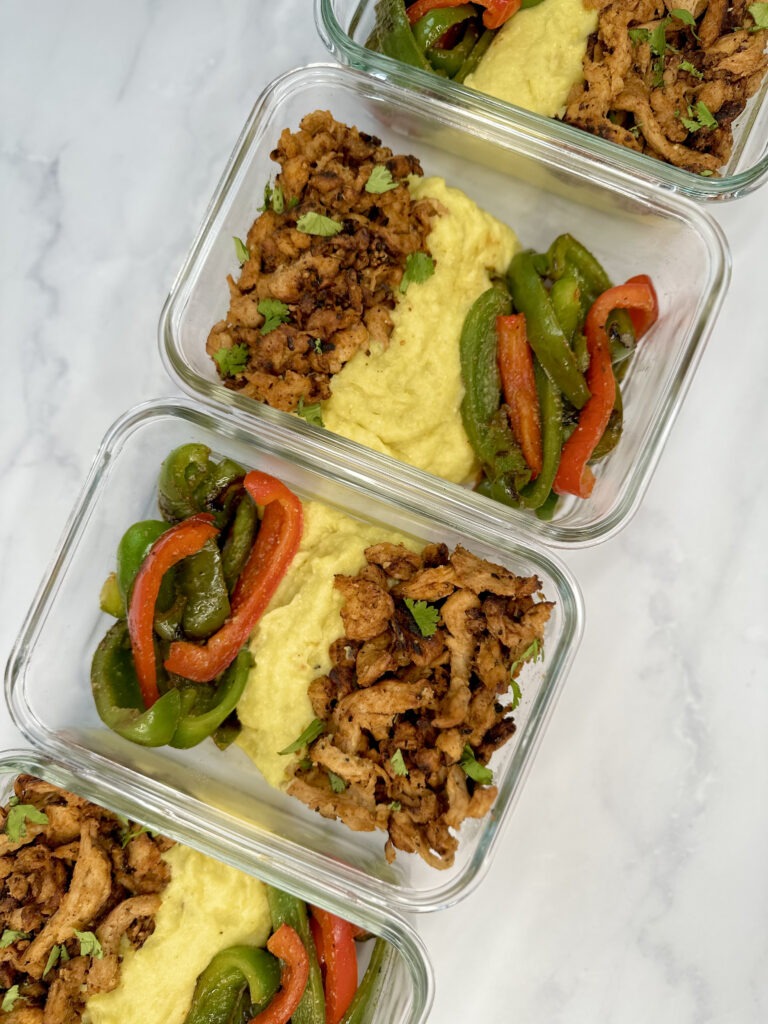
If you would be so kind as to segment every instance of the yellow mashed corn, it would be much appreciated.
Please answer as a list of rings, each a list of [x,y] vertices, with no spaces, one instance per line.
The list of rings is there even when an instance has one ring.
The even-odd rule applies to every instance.
[[[464,85],[534,112],[549,117],[562,116],[571,87],[582,80],[582,65],[588,38],[597,29],[597,9],[585,9],[581,0],[545,0],[537,6],[518,11],[498,32],[475,72],[467,76]]]
[[[163,894],[154,932],[139,950],[127,949],[122,965],[119,987],[111,992],[91,997],[87,1002],[84,1018],[85,1024],[126,1024],[133,1021],[143,1024],[182,1024],[188,1011],[197,977],[218,951],[237,944],[264,946],[271,932],[271,919],[265,887],[260,881],[181,845],[176,845],[163,855],[171,866],[172,878]]]
[[[441,178],[413,178],[410,187],[414,198],[433,197],[446,211],[435,219],[427,242],[435,264],[435,273],[423,283],[411,283],[393,311],[394,329],[387,347],[374,346],[370,354],[358,352],[333,379],[331,398],[322,404],[325,428],[458,484],[471,479],[479,466],[461,423],[460,406],[464,391],[460,370],[459,339],[465,317],[475,299],[490,286],[492,277],[504,274],[519,244],[513,231],[482,210],[460,190],[448,186]]]
[[[271,785],[279,787],[287,783],[286,772],[292,765],[295,758],[277,753],[293,742],[314,718],[307,690],[312,679],[329,671],[331,664],[328,652],[330,644],[345,633],[340,614],[343,598],[333,585],[335,573],[356,574],[365,564],[364,549],[370,545],[386,540],[414,545],[412,541],[394,531],[359,522],[333,508],[313,501],[304,504],[304,530],[299,551],[251,637],[250,646],[255,662],[237,709],[243,728],[237,741]]]

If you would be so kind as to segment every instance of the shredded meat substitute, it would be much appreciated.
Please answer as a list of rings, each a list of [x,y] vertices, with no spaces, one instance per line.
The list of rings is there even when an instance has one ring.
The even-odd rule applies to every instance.
[[[226,318],[213,327],[207,341],[207,353],[213,357],[222,350],[244,345],[248,359],[240,371],[222,374],[226,386],[284,411],[294,411],[299,403],[312,404],[330,397],[330,380],[358,350],[367,351],[372,340],[386,345],[393,328],[391,314],[408,255],[427,251],[426,240],[435,206],[430,200],[411,200],[407,176],[423,174],[419,163],[413,156],[395,155],[376,138],[335,121],[328,111],[317,111],[304,117],[297,132],[283,131],[272,157],[280,166],[271,200],[246,235],[248,256],[237,281],[229,276],[230,304]],[[317,214],[342,224],[341,232],[327,237],[297,229],[297,222],[306,214]],[[262,333],[266,320],[258,305],[267,298],[287,305],[288,320]],[[386,168],[396,186],[380,192],[365,191],[374,167]]]
[[[768,67],[768,30],[757,30],[749,10],[750,0],[665,0],[586,0],[599,9],[598,32],[590,38],[584,64],[584,81],[572,90],[563,120],[594,134],[695,173],[714,174],[730,159],[733,147],[732,123],[759,87]],[[671,14],[672,10],[687,12],[694,24]]]
[[[342,616],[346,634],[331,646],[332,670],[311,683],[309,693],[316,716],[326,724],[325,732],[310,745],[287,790],[325,817],[338,818],[355,831],[387,830],[386,857],[393,861],[396,849],[417,853],[433,867],[448,868],[453,862],[458,841],[454,833],[466,818],[485,816],[497,795],[496,786],[474,783],[462,766],[468,751],[482,767],[515,731],[509,692],[512,675],[517,676],[526,653],[541,643],[553,604],[538,598],[541,584],[537,577],[520,578],[504,567],[482,560],[459,546],[451,555],[445,545],[428,545],[420,555],[398,544],[382,543],[366,549],[366,566],[356,577],[337,576],[334,583],[344,597]],[[423,636],[405,600],[426,601],[439,611],[433,635]]]
[[[120,975],[120,950],[123,937],[138,949],[152,932],[162,892],[170,879],[170,870],[161,855],[173,842],[151,835],[86,800],[32,776],[19,776],[14,783],[15,804],[31,805],[46,816],[47,823],[25,820],[17,841],[7,834],[6,827],[12,803],[0,810],[0,930],[5,944],[0,950],[0,990],[18,986],[18,999],[3,1020],[13,1024],[78,1024],[89,996],[117,988]],[[100,954],[81,953],[81,942],[74,932],[93,933],[100,944]]]

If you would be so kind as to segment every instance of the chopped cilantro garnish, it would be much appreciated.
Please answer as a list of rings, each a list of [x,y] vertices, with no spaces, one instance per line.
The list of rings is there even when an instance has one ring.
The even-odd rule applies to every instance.
[[[698,101],[694,107],[688,105],[687,117],[678,113],[679,118],[684,127],[692,134],[702,128],[713,128],[717,127],[717,121],[703,101]]]
[[[321,403],[305,404],[303,397],[300,399],[295,412],[306,421],[317,426],[323,427],[322,408]]]
[[[80,944],[80,956],[91,956],[100,960],[103,956],[103,950],[101,944],[95,934],[91,931],[78,931],[76,928],[74,933]]]
[[[405,763],[402,751],[398,748],[390,759],[390,763],[395,774],[399,776],[408,776],[408,770]]]
[[[58,962],[64,963],[70,959],[69,955],[64,944],[59,945],[54,945],[50,951],[42,977],[45,978],[49,971],[53,969]]]
[[[221,374],[226,377],[233,377],[243,372],[247,364],[248,358],[248,346],[244,343],[238,343],[229,348],[220,348],[213,356]]]
[[[516,709],[519,705],[522,698],[522,692],[519,683],[515,677],[510,677],[510,687],[513,696],[508,708],[512,710]]]
[[[699,79],[704,78],[703,73],[688,60],[684,60],[680,62],[679,68],[684,71]]]
[[[318,338],[314,338],[311,343],[313,348],[316,353],[321,354],[323,351],[323,344],[322,339]]]
[[[244,242],[238,236],[233,236],[234,245],[237,259],[241,266],[250,259],[250,251]]]
[[[30,938],[30,934],[26,932],[12,929],[5,929],[0,938],[0,949],[5,948],[9,946],[20,939],[25,939]]]
[[[652,52],[658,56],[663,57],[668,47],[666,36],[666,30],[669,19],[666,18],[661,20],[649,35],[649,41]]]
[[[296,223],[296,227],[300,232],[312,235],[330,237],[339,233],[343,228],[343,224],[331,218],[313,211],[300,215]]]
[[[649,42],[651,33],[648,29],[642,28],[629,28],[628,32],[631,42],[635,45],[645,42]]]
[[[271,207],[274,212],[278,214],[284,213],[285,203],[283,191],[281,185],[276,185],[272,192],[271,203]]]
[[[674,8],[669,11],[670,16],[687,25],[692,28],[693,37],[698,39],[695,29],[696,27],[696,19],[688,9]]]
[[[0,1004],[0,1008],[3,1012],[10,1013],[12,1010],[16,1002],[20,997],[18,984],[15,984],[6,991]]]
[[[31,804],[22,804],[17,802],[10,807],[5,826],[5,831],[10,841],[14,843],[25,837],[27,833],[26,825],[27,821],[37,824],[47,824],[49,820],[46,814]]]
[[[525,662],[539,660],[543,655],[542,645],[536,637],[523,652],[519,657],[514,660],[510,668],[510,678],[514,678],[520,668]]]
[[[401,803],[398,801],[391,801],[389,805],[389,809],[393,812],[397,812],[401,810]]]
[[[343,778],[328,769],[327,773],[332,791],[336,793],[343,792],[346,788],[346,784]]]
[[[372,170],[368,180],[365,186],[366,191],[373,194],[380,194],[393,189],[397,188],[397,182],[394,181],[391,173],[388,168],[383,165],[375,165]]]
[[[768,3],[762,2],[751,4],[748,8],[749,13],[751,14],[754,20],[756,30],[764,29],[768,29]]]
[[[416,252],[408,255],[399,288],[401,293],[405,293],[410,283],[422,283],[429,279],[434,273],[435,265],[433,260],[427,253],[421,252]]]
[[[259,313],[266,319],[259,332],[264,335],[275,329],[279,325],[286,322],[290,319],[290,312],[286,304],[277,299],[265,298],[260,301],[257,308]]]
[[[477,761],[470,746],[467,743],[464,747],[459,763],[466,775],[474,781],[481,785],[490,785],[493,781],[493,772],[488,768]]]
[[[310,744],[322,734],[325,730],[325,724],[323,720],[319,718],[315,718],[299,736],[299,737],[286,747],[277,753],[283,755],[291,754]]]
[[[434,635],[436,631],[440,613],[438,608],[422,600],[414,600],[410,598],[406,598],[405,603],[415,622],[422,636],[427,637]]]

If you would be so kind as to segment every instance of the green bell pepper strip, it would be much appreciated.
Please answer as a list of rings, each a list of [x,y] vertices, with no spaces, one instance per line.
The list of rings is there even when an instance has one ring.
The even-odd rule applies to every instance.
[[[146,746],[159,746],[167,744],[173,736],[179,723],[181,700],[178,690],[171,690],[161,696],[150,709],[145,710],[133,661],[130,638],[125,620],[121,619],[111,627],[97,648],[91,664],[91,688],[99,718],[112,730],[132,742]]]
[[[259,522],[257,507],[245,490],[238,503],[226,538],[221,551],[221,555],[224,577],[228,591],[231,593],[246,563],[257,534]]]
[[[387,941],[380,937],[376,939],[369,963],[351,1003],[339,1024],[363,1024],[370,1019],[371,1008],[376,1002],[381,989],[385,974],[384,968],[387,949]]]
[[[541,521],[550,521],[554,514],[557,504],[559,500],[559,496],[552,490],[544,503],[535,510],[535,514]]]
[[[461,40],[451,48],[445,49],[434,47],[426,49],[426,55],[433,69],[452,78],[458,73],[481,35],[474,23],[470,23],[467,27]]]
[[[476,9],[467,3],[461,6],[450,8],[440,8],[430,11],[412,25],[412,33],[417,45],[424,52],[431,47],[450,29],[461,23],[477,16]]]
[[[184,1024],[240,1024],[244,990],[248,990],[250,1004],[261,1008],[270,1002],[280,985],[280,967],[278,959],[263,948],[240,945],[224,949],[214,956],[197,980],[190,1008],[184,1020]]]
[[[562,422],[563,408],[561,395],[556,387],[538,363],[535,363],[534,370],[541,414],[542,432],[542,469],[537,478],[520,491],[520,504],[529,509],[538,509],[545,503],[551,491],[559,463],[563,440],[563,429]]]
[[[511,313],[510,296],[504,287],[494,285],[479,296],[472,305],[464,321],[460,338],[460,362],[465,392],[460,409],[464,429],[489,481],[504,480],[507,488],[516,491],[530,480],[530,471],[509,426],[506,414],[501,407],[501,384],[497,361],[496,317]]]
[[[230,614],[229,592],[225,579],[221,555],[216,540],[209,540],[197,554],[189,556],[180,563],[177,572],[177,585],[185,600],[182,618],[182,627],[186,637],[194,639],[205,639],[220,629]]]
[[[589,461],[596,461],[603,458],[616,447],[621,437],[623,426],[623,402],[619,384],[617,380],[614,406],[607,425],[591,456]]]
[[[164,518],[171,522],[178,522],[200,512],[212,512],[216,526],[222,528],[229,517],[228,504],[236,496],[237,490],[234,485],[244,477],[245,471],[236,463],[226,458],[216,462],[210,458],[211,451],[208,446],[198,443],[189,443],[174,449],[162,463],[158,481],[159,506]]]
[[[123,602],[127,606],[131,588],[142,563],[155,541],[171,528],[169,523],[158,520],[145,520],[134,523],[126,530],[118,544],[116,580]],[[173,599],[172,577],[165,577],[158,600],[162,607],[166,607]]]
[[[107,578],[102,586],[99,597],[99,606],[102,611],[116,618],[124,618],[126,615],[126,605],[118,586],[116,573],[111,573]]]
[[[267,895],[274,932],[284,923],[293,928],[299,936],[309,957],[309,978],[298,1007],[291,1016],[291,1024],[325,1024],[325,1002],[323,980],[315,946],[311,934],[306,904],[295,896],[268,885]]]
[[[576,408],[581,409],[586,403],[590,395],[584,376],[578,368],[575,358],[556,316],[548,294],[534,264],[533,255],[529,250],[515,254],[508,270],[507,279],[515,308],[526,316],[528,340],[534,353],[551,380]]]
[[[170,745],[176,748],[185,749],[195,746],[214,733],[234,711],[245,687],[250,670],[253,665],[253,658],[248,649],[244,648],[223,675],[213,696],[213,705],[201,713],[195,713],[194,708],[187,711],[183,708],[178,725],[170,741]],[[189,688],[195,690],[199,684],[194,684]]]
[[[423,52],[416,43],[406,11],[404,0],[378,0],[375,10],[376,21],[374,29],[366,43],[367,48],[381,53],[391,58],[427,71],[432,69]]]
[[[584,319],[580,299],[580,287],[578,279],[572,274],[567,274],[553,282],[549,294],[553,307],[555,315],[566,337],[571,344],[577,332],[582,325]]]
[[[474,72],[490,46],[495,34],[493,30],[486,29],[480,36],[477,42],[472,49],[459,70],[454,76],[454,81],[462,84],[470,73]]]

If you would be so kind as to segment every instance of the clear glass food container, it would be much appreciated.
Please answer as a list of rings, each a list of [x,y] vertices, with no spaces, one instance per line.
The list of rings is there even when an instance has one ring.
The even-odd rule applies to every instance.
[[[384,982],[377,987],[377,998],[367,1019],[368,1024],[424,1024],[433,999],[433,971],[422,942],[406,923],[393,915],[382,915],[373,908],[357,901],[350,895],[341,900],[337,894],[327,894],[312,875],[308,875],[292,891],[301,898],[335,912],[375,935],[385,938],[389,943],[383,966]],[[19,775],[28,774],[60,787],[141,824],[154,824],[146,818],[141,800],[133,793],[115,788],[109,775],[90,767],[78,769],[39,753],[24,750],[4,752],[0,758],[0,803],[5,805],[13,794],[13,781]],[[163,834],[210,854],[206,837],[208,825],[204,817],[193,823],[178,823],[170,816],[162,822]],[[270,875],[270,863],[252,864],[251,874],[265,882],[280,884]],[[365,943],[360,952],[360,970],[364,969],[368,952]],[[236,867],[241,868],[241,863],[225,858]]]
[[[502,826],[506,825],[579,641],[583,616],[579,592],[569,574],[545,551],[485,529],[469,520],[449,525],[390,499],[398,484],[382,476],[374,489],[355,477],[354,463],[343,477],[340,462],[310,458],[283,424],[255,421],[247,428],[215,409],[203,411],[179,400],[148,404],[126,413],[106,435],[47,577],[27,617],[6,667],[6,694],[13,719],[28,741],[46,754],[73,767],[89,783],[98,781],[105,802],[243,869],[254,869],[287,888],[317,887],[317,891],[360,902],[386,912],[435,910],[457,901],[473,888],[490,862]],[[392,865],[384,857],[385,833],[361,833],[324,818],[266,782],[239,746],[222,752],[209,740],[187,751],[137,746],[110,731],[97,716],[89,684],[91,658],[111,619],[99,610],[99,590],[114,567],[118,541],[129,524],[157,516],[157,476],[162,461],[173,448],[189,441],[205,443],[215,452],[275,475],[305,499],[315,498],[363,521],[399,530],[425,542],[457,543],[522,575],[537,574],[545,595],[556,603],[545,634],[544,659],[526,665],[520,680],[524,698],[515,713],[517,731],[490,761],[499,795],[489,815],[463,823],[455,865],[439,872],[413,855],[399,854]]]
[[[747,194],[763,184],[768,174],[768,75],[733,124],[734,145],[730,159],[717,176],[703,176],[600,138],[573,126],[529,111],[437,75],[368,49],[365,44],[375,24],[377,0],[315,0],[316,24],[326,47],[341,63],[449,103],[496,126],[506,126],[515,131],[545,139],[559,151],[564,162],[576,154],[588,155],[598,164],[615,168],[639,184],[657,185],[697,201],[731,200]]]
[[[397,481],[397,491],[433,514],[446,517],[467,516],[484,525],[555,546],[587,546],[618,532],[636,511],[683,400],[721,304],[729,280],[730,260],[725,241],[715,221],[689,201],[631,178],[622,170],[600,165],[542,132],[533,133],[490,117],[481,108],[461,108],[437,94],[414,97],[407,87],[346,68],[319,64],[287,73],[265,90],[248,119],[165,306],[160,323],[160,348],[168,372],[184,391],[248,421],[289,428],[302,448],[318,457],[333,453],[371,482],[383,476]],[[562,232],[569,232],[595,253],[615,282],[644,272],[652,277],[659,296],[660,320],[638,346],[623,384],[624,430],[619,446],[596,466],[597,481],[590,499],[562,498],[551,521],[542,521],[529,511],[514,509],[274,409],[225,387],[204,347],[211,327],[226,315],[229,298],[226,276],[239,270],[232,236],[244,238],[263,201],[264,186],[278,168],[269,155],[285,126],[295,130],[302,116],[316,109],[329,109],[337,119],[379,136],[396,152],[414,153],[427,175],[440,175],[514,229],[523,246],[543,251]]]

